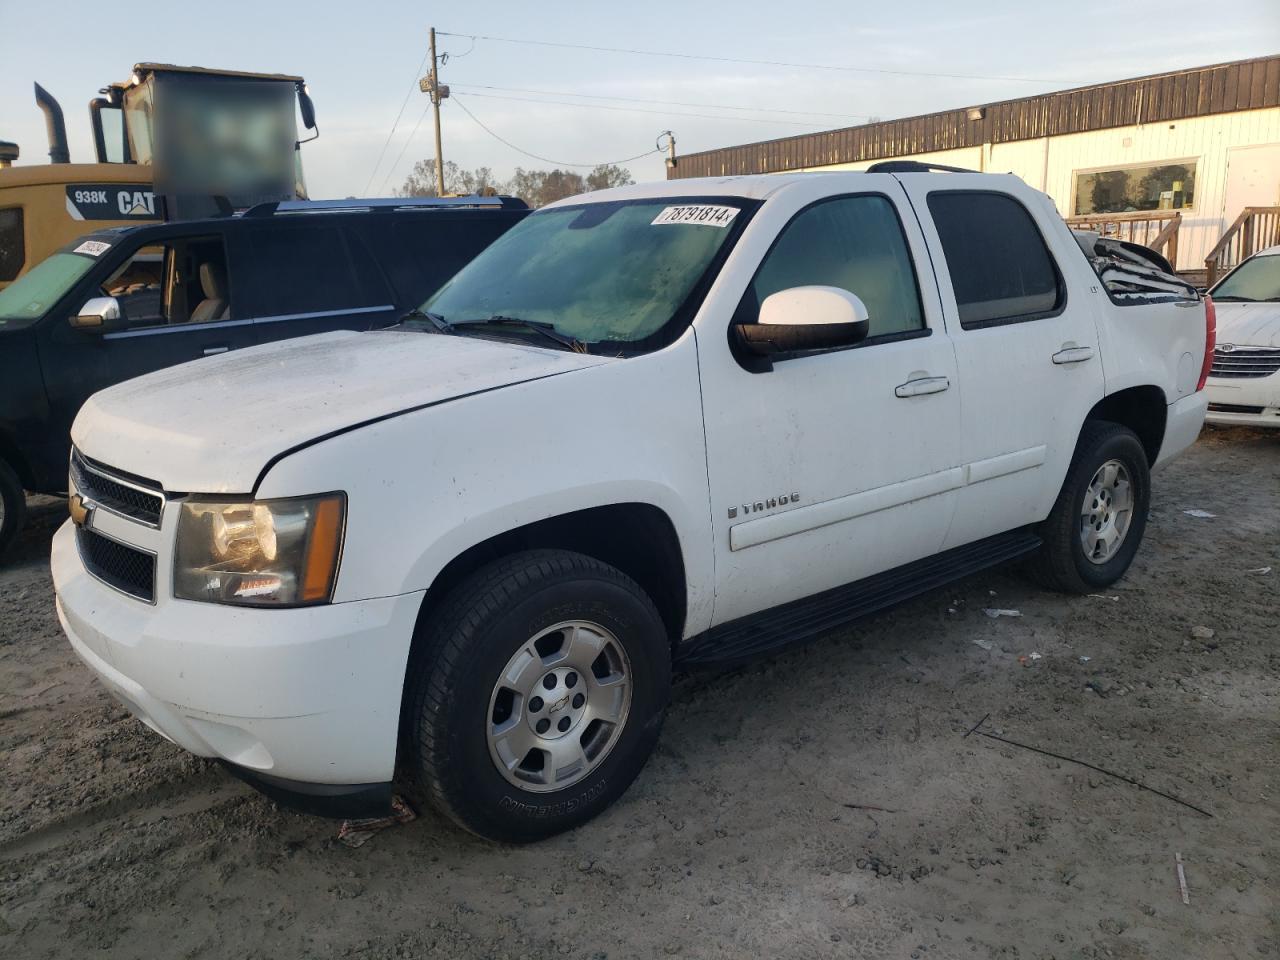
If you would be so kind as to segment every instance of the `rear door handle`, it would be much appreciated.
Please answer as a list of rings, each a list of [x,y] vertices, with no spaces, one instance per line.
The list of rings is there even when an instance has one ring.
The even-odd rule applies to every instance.
[[[1077,363],[1086,361],[1092,358],[1094,354],[1093,348],[1086,346],[1063,347],[1056,353],[1052,355],[1052,363],[1060,365]]]
[[[203,350],[203,355],[206,356],[214,355],[224,353],[229,351],[229,346],[224,344],[205,347]]]
[[[942,392],[949,388],[949,378],[943,376],[912,379],[895,387],[895,396],[899,398],[906,398]]]

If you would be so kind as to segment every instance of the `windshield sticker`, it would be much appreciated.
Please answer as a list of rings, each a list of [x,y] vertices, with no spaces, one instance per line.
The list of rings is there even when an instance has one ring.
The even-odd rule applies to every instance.
[[[663,209],[650,225],[682,224],[705,225],[723,228],[728,226],[739,212],[738,208],[729,206],[697,204],[699,205],[670,206]]]
[[[97,257],[110,248],[111,244],[107,242],[92,240],[86,240],[76,247],[72,252]]]

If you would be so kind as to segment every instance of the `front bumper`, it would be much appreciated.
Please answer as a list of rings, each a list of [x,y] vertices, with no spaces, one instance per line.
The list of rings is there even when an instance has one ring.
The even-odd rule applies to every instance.
[[[74,650],[110,691],[149,727],[192,753],[221,760],[239,769],[240,775],[301,795],[356,793],[391,782],[394,771],[400,705],[407,655],[423,593],[294,609],[255,609],[173,600],[162,586],[154,606],[135,600],[91,577],[81,561],[70,521],[54,537],[51,563],[59,618]]]
[[[1265,377],[1255,378],[1208,378],[1205,389],[1210,405],[1206,420],[1216,424],[1280,428],[1280,373]]]

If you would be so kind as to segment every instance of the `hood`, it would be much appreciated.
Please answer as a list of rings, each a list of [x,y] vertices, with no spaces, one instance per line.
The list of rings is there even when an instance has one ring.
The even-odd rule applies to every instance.
[[[273,457],[300,445],[361,424],[473,394],[610,362],[608,358],[474,338],[401,331],[356,332],[343,331],[269,344],[176,366],[110,387],[92,396],[83,406],[72,428],[73,443],[87,456],[109,466],[156,481],[172,492],[251,493],[262,470]]]
[[[1240,347],[1246,346],[1280,348],[1280,302],[1215,302],[1217,325],[1217,345],[1230,344]]]

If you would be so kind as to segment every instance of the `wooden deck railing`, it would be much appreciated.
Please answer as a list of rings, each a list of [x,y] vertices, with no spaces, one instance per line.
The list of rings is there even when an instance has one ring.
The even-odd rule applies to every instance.
[[[1264,207],[1246,207],[1226,231],[1205,259],[1206,285],[1212,285],[1220,277],[1257,251],[1280,243],[1280,206]]]
[[[1098,232],[1103,236],[1138,243],[1164,256],[1177,269],[1178,233],[1182,220],[1181,212],[1172,210],[1155,210],[1129,213],[1081,215],[1065,218],[1070,227]]]

